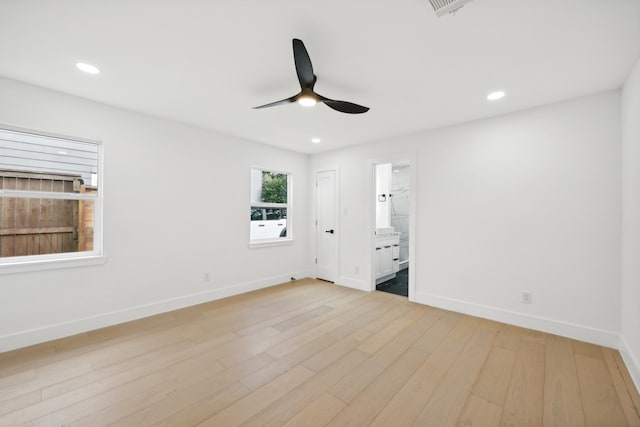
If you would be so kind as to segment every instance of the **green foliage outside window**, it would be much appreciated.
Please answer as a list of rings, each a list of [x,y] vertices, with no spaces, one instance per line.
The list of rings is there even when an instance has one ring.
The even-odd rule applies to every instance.
[[[262,188],[262,202],[267,203],[287,203],[287,175],[265,171],[263,171]]]

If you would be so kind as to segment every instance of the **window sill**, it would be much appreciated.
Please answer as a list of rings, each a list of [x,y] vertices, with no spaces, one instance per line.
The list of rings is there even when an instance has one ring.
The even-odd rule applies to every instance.
[[[289,245],[294,243],[294,239],[279,239],[277,240],[269,240],[249,242],[249,247],[250,249],[254,248],[258,248],[278,246]]]
[[[38,260],[19,261],[5,264],[0,264],[0,274],[9,274],[66,268],[82,267],[96,265],[102,265],[106,263],[107,257],[103,255],[90,255],[79,257]]]

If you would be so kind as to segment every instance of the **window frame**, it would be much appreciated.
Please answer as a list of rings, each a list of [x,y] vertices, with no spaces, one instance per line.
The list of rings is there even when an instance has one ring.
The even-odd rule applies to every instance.
[[[93,247],[92,251],[54,253],[48,254],[0,257],[0,274],[10,274],[24,272],[105,264],[107,259],[103,252],[103,235],[104,159],[104,145],[101,141],[15,126],[0,123],[0,130],[50,138],[55,138],[96,145],[98,158],[97,167],[97,193],[71,193],[5,189],[0,187],[0,197],[25,198],[42,198],[64,200],[84,200],[93,201],[94,207]]]
[[[293,215],[293,200],[292,193],[293,185],[292,172],[289,172],[261,166],[252,166],[250,169],[250,177],[249,189],[250,193],[248,210],[250,215],[249,222],[249,248],[256,248],[291,244],[294,242],[292,221]],[[286,225],[287,233],[285,237],[281,237],[261,239],[251,239],[251,210],[253,207],[276,208],[283,208],[287,210]],[[253,182],[251,179],[251,175],[253,171],[267,172],[275,174],[287,175],[287,203],[282,203],[255,202],[252,200],[253,188]]]

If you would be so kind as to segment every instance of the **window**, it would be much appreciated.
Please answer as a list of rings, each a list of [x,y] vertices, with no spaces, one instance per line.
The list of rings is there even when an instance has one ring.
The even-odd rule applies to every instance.
[[[287,173],[260,169],[251,169],[250,243],[266,243],[287,240],[291,240],[290,213],[289,203],[290,199],[291,175]],[[289,220],[289,227],[286,226]]]
[[[95,256],[101,254],[101,213],[99,171],[101,147],[99,143],[83,141],[4,128],[0,128],[0,267],[18,264]]]

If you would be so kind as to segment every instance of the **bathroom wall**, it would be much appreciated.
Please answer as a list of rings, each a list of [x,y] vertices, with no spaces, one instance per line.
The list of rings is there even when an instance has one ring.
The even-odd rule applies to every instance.
[[[400,269],[408,268],[409,252],[409,216],[410,200],[409,196],[410,186],[410,169],[408,165],[392,165],[390,206],[391,226],[394,227],[396,232],[400,232]]]
[[[386,228],[390,227],[390,202],[389,197],[391,182],[391,163],[387,164],[376,165],[376,228]]]

